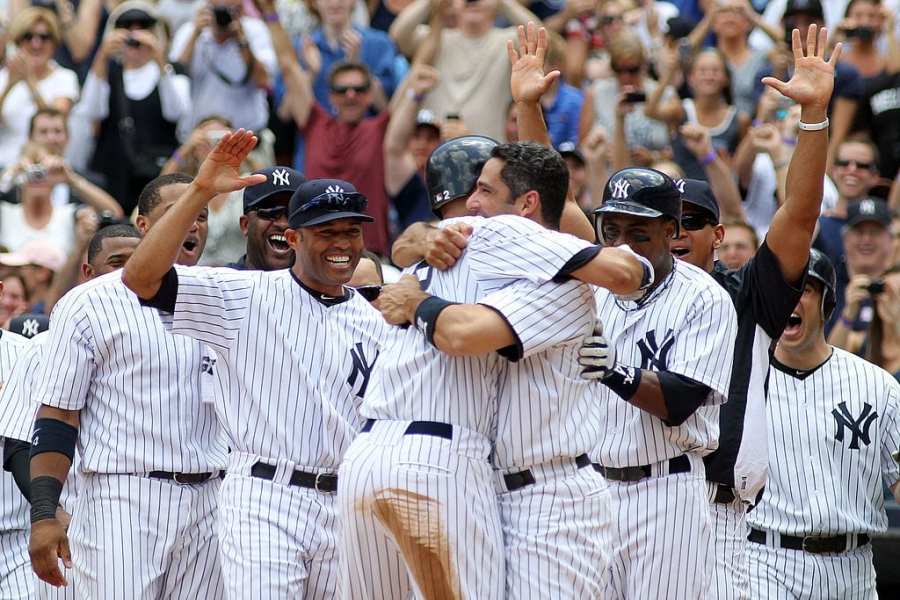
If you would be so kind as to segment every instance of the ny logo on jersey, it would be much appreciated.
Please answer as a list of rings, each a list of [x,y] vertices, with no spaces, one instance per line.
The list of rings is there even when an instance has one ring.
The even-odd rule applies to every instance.
[[[289,172],[284,169],[275,169],[272,174],[273,178],[273,182],[277,185],[284,186],[290,186],[289,176]]]
[[[25,337],[33,337],[39,333],[39,324],[37,320],[29,318],[25,320],[22,325],[22,335]]]
[[[852,435],[849,449],[858,450],[860,440],[867,446],[871,443],[869,432],[872,424],[878,415],[871,405],[867,403],[863,403],[863,408],[858,418],[854,418],[849,411],[845,402],[840,402],[837,408],[833,409],[832,414],[835,419],[837,427],[835,438],[838,442],[844,442],[844,432],[845,428],[849,429]]]
[[[200,369],[202,374],[214,375],[214,370],[217,359],[211,356],[202,356],[201,361]]]
[[[667,367],[668,354],[675,342],[673,329],[668,329],[661,344],[657,342],[655,329],[647,332],[644,338],[637,343],[639,349],[641,353],[641,368],[646,369],[652,368],[657,371],[665,371]]]
[[[350,353],[353,365],[353,369],[347,380],[348,385],[352,388],[356,385],[358,375],[362,377],[360,386],[356,393],[356,397],[363,398],[367,388],[372,370],[377,359],[379,352],[377,351],[371,363],[367,362],[362,343],[356,343],[354,348],[351,348]]]
[[[613,199],[627,199],[630,186],[629,182],[625,180],[619,180],[614,183],[613,187],[612,196]]]

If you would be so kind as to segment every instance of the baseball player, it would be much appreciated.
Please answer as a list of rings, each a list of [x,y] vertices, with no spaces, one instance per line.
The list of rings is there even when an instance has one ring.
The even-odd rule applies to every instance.
[[[31,450],[31,556],[33,569],[41,579],[55,586],[67,584],[56,559],[74,564],[74,579],[81,595],[92,598],[216,598],[222,595],[215,529],[220,474],[227,456],[213,408],[201,402],[200,375],[211,356],[200,342],[168,333],[157,311],[143,305],[122,283],[119,272],[112,272],[80,285],[64,296],[54,309],[39,376],[38,409],[33,430]],[[138,201],[137,227],[144,234],[154,229],[192,179],[180,173],[158,177],[144,188]],[[68,533],[55,512],[77,446],[81,460],[79,492]],[[201,256],[206,236],[206,214],[202,214],[179,240],[178,262],[193,265]]]
[[[803,122],[787,177],[785,203],[774,216],[765,241],[743,269],[730,273],[721,263],[714,262],[715,250],[723,239],[724,229],[719,223],[719,207],[708,183],[688,179],[679,182],[683,200],[681,235],[671,243],[671,251],[682,260],[708,271],[729,293],[737,311],[738,327],[728,400],[721,408],[719,447],[705,458],[707,479],[711,483],[712,513],[714,536],[715,568],[709,595],[722,600],[748,597],[746,508],[756,502],[766,481],[767,459],[765,407],[765,385],[772,342],[778,339],[802,292],[808,254],[820,210],[827,145],[827,129],[820,127],[833,85],[833,66],[841,50],[837,47],[828,62],[823,59],[826,30],[818,31],[818,47],[805,56],[798,37],[794,41],[796,51],[800,53],[792,81],[780,85],[780,92],[800,103]],[[798,90],[801,81],[808,85]]]
[[[236,599],[333,598],[337,593],[337,469],[350,442],[362,425],[357,408],[370,386],[371,373],[388,326],[377,311],[359,294],[347,286],[363,250],[362,223],[373,220],[363,212],[367,201],[350,183],[337,180],[312,180],[302,183],[291,198],[285,237],[297,257],[291,269],[272,272],[173,267],[181,238],[214,195],[262,182],[259,175],[240,177],[237,169],[257,140],[251,133],[241,130],[225,136],[204,162],[195,180],[156,228],[148,234],[124,270],[123,280],[143,301],[171,319],[171,331],[201,340],[214,348],[218,377],[227,393],[217,399],[216,408],[231,447],[226,477],[220,493],[221,559],[227,597]]]
[[[0,475],[0,500],[2,504],[0,511],[0,598],[27,599],[33,597],[33,577],[29,571],[28,549],[28,531],[27,506],[15,486],[15,482],[11,473],[3,471]],[[0,390],[4,387],[12,373],[14,364],[26,350],[30,343],[26,338],[7,331],[0,330]],[[0,295],[2,295],[2,283],[0,283]]]
[[[0,395],[0,435],[4,440],[4,468],[12,473],[23,497],[29,502],[31,497],[29,460],[30,442],[35,413],[39,405],[35,401],[35,393],[39,386],[38,373],[42,354],[47,335],[45,327],[32,338],[32,342],[16,364],[11,377],[6,383]],[[88,245],[86,262],[82,264],[81,269],[84,279],[89,280],[120,268],[131,254],[140,240],[140,233],[132,225],[116,224],[101,229],[95,233]],[[60,499],[61,512],[57,513],[62,523],[67,527],[76,499],[78,461],[76,457],[65,484]],[[36,585],[37,598],[71,599],[76,597],[75,588],[71,580],[68,586],[58,588],[39,580]]]
[[[631,168],[612,174],[605,188],[602,206],[595,211],[598,236],[609,246],[628,244],[652,263],[658,278],[649,292],[633,301],[614,298],[605,290],[597,289],[598,320],[603,332],[583,347],[585,375],[602,383],[594,387],[595,401],[606,416],[594,454],[595,468],[610,481],[613,521],[609,542],[612,556],[605,597],[640,598],[660,597],[703,598],[712,572],[711,531],[703,457],[716,447],[718,435],[718,410],[727,393],[737,327],[734,308],[726,292],[704,271],[672,257],[668,242],[680,232],[681,196],[673,180],[653,169]]]
[[[445,221],[446,227],[463,222],[473,229],[467,249],[450,270],[438,271],[423,262],[407,271],[416,275],[420,284],[386,287],[376,303],[392,323],[413,322],[417,327],[394,331],[386,341],[360,413],[369,420],[348,451],[339,473],[343,482],[339,494],[344,521],[345,594],[354,598],[400,597],[412,589],[417,597],[502,597],[504,593],[504,551],[489,457],[495,422],[502,363],[494,351],[505,347],[504,353],[524,357],[582,336],[594,314],[584,303],[558,328],[547,328],[543,319],[530,319],[512,305],[525,297],[514,292],[496,303],[509,309],[482,309],[464,341],[437,335],[436,322],[455,311],[452,302],[478,303],[496,291],[524,281],[545,282],[565,273],[630,293],[638,288],[646,271],[632,253],[599,248],[541,227],[540,222],[556,229],[566,198],[567,174],[563,160],[553,151],[534,144],[520,143],[495,146],[478,179],[478,194],[489,188],[499,197],[519,204],[531,221],[517,216]],[[574,455],[542,473],[538,477],[565,477],[578,469]],[[547,293],[531,295],[529,309],[546,316],[555,297]],[[566,291],[574,305],[586,290],[575,284]],[[409,293],[420,294],[419,286],[429,294],[407,302]],[[400,578],[396,571],[396,560],[402,562]],[[517,312],[508,322],[501,316]]]
[[[769,423],[768,442],[773,451],[769,456],[769,477],[761,502],[746,516],[750,526],[748,550],[751,598],[873,598],[877,597],[870,535],[887,529],[883,487],[885,483],[900,502],[900,468],[890,455],[900,444],[900,386],[889,373],[857,356],[827,344],[823,325],[835,307],[835,271],[826,255],[812,249],[804,291],[776,347],[769,373],[767,413]]]

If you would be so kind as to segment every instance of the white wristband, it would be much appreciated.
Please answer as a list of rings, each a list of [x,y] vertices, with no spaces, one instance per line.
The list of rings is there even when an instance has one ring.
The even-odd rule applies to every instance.
[[[798,125],[800,130],[807,131],[820,131],[828,128],[830,123],[829,119],[827,118],[822,122],[813,124],[809,124],[799,121]]]

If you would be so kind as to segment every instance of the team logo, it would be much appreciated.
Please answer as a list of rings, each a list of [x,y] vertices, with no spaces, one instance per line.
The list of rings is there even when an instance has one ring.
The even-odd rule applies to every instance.
[[[450,200],[450,193],[447,189],[442,191],[435,194],[435,202],[441,202]]]
[[[275,169],[272,174],[274,183],[281,186],[290,186],[289,176],[289,172],[284,169]]]
[[[680,193],[684,194],[685,183],[686,183],[684,179],[679,179],[675,181],[675,184]]]
[[[650,369],[661,372],[667,370],[668,355],[675,341],[673,329],[668,329],[664,335],[661,343],[657,342],[656,331],[652,330],[646,333],[644,339],[638,341],[637,345],[641,353],[641,369]]]
[[[863,408],[858,417],[853,417],[848,408],[845,402],[840,402],[832,412],[837,427],[835,437],[836,441],[843,442],[845,435],[845,429],[849,430],[851,434],[851,440],[849,445],[849,449],[858,450],[860,441],[867,446],[871,443],[869,432],[872,424],[878,415],[871,405],[867,403],[863,403]]]
[[[326,187],[325,193],[330,194],[342,194],[344,193],[344,189],[342,187],[335,185],[330,185]]]
[[[214,370],[217,359],[211,356],[202,356],[201,361],[200,369],[202,374],[214,375]]]
[[[356,392],[356,397],[363,398],[367,388],[372,370],[377,359],[379,352],[377,351],[370,364],[366,357],[362,343],[356,343],[354,348],[351,348],[350,353],[353,366],[350,374],[347,379],[347,383],[351,388],[355,388],[358,378],[361,382]]]
[[[613,185],[612,198],[621,200],[622,199],[627,199],[630,187],[630,183],[626,180],[617,180]]]
[[[870,199],[864,199],[859,202],[859,213],[867,215],[872,215],[876,212],[876,207],[874,201]]]
[[[39,333],[39,324],[37,320],[29,318],[24,320],[22,326],[22,335],[25,337],[33,337]]]

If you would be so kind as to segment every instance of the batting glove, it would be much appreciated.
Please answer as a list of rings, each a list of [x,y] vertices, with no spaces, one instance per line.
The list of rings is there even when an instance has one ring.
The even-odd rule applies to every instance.
[[[642,278],[641,285],[637,291],[631,294],[621,294],[615,295],[619,300],[628,301],[637,301],[644,297],[647,291],[653,284],[655,280],[655,272],[651,262],[646,258],[638,254],[629,247],[626,243],[617,247],[617,249],[624,250],[632,254],[642,265],[644,274]]]
[[[582,378],[594,381],[603,381],[611,374],[616,364],[615,350],[603,335],[602,326],[598,324],[592,335],[585,338],[579,351],[579,363],[583,368],[581,374]]]

